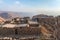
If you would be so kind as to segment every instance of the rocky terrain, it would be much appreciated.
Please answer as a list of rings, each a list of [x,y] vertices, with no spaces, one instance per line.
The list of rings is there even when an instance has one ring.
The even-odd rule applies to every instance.
[[[36,21],[43,27],[41,27],[41,32],[42,32],[43,36],[45,35],[45,36],[48,36],[49,37],[50,35],[52,35],[51,37],[54,38],[54,40],[60,40],[60,16],[56,16],[55,18],[54,16],[48,16],[49,15],[39,14],[39,15],[36,15],[32,17],[32,19],[30,20]],[[6,19],[11,19],[16,17],[23,17],[19,15],[23,15],[24,16],[25,14],[24,13],[16,13],[16,12],[0,12],[0,23],[6,21]],[[26,16],[28,15],[28,12]],[[18,14],[16,15],[16,14]],[[29,14],[30,15],[30,14]],[[18,16],[17,16],[18,15]]]
[[[43,34],[44,35],[52,34],[51,38],[52,36],[54,39],[55,40],[60,40],[60,35],[59,37],[60,33],[60,16],[52,17],[54,16],[42,15],[35,15],[35,17],[34,15],[32,19],[36,20],[42,25],[44,26],[41,28],[41,31]]]

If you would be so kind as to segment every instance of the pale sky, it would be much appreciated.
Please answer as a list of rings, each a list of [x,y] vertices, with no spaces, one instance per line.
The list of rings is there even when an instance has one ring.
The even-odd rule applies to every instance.
[[[60,0],[0,0],[0,10],[7,11],[14,11],[21,12],[19,11],[28,12],[34,12],[38,11],[42,10],[40,11],[47,10],[60,11]]]

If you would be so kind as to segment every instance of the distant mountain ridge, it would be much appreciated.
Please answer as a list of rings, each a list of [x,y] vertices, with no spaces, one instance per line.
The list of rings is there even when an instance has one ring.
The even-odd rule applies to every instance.
[[[7,19],[12,18],[10,17],[12,16],[7,13],[1,13],[0,16],[5,19]]]
[[[4,11],[0,11],[0,17],[4,18],[5,19],[10,19],[16,17],[28,17],[26,16],[31,17],[35,14],[34,13],[24,12],[12,12]]]
[[[13,12],[10,12],[0,11],[0,17],[4,18],[5,19],[10,19],[14,17],[15,17],[15,13],[14,15]]]

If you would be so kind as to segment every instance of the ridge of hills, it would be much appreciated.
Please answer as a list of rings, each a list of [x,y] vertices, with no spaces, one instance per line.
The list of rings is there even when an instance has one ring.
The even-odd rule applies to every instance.
[[[26,16],[31,17],[35,15],[35,13],[23,12],[16,12],[4,11],[0,11],[0,17],[1,17],[5,19],[9,19],[17,17],[28,17]]]

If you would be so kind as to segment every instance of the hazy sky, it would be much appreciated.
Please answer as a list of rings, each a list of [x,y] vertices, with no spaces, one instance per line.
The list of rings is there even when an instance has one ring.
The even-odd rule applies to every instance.
[[[43,10],[55,10],[53,11],[58,10],[60,10],[60,0],[0,0],[0,10],[9,11],[21,11],[28,12],[26,11],[31,12]]]

